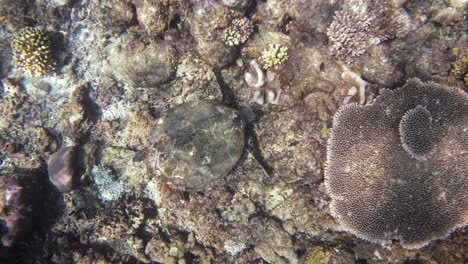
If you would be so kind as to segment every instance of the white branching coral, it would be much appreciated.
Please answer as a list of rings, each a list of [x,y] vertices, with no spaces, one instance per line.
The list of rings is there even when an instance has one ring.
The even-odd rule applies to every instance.
[[[370,105],[349,104],[342,107],[334,117],[331,137],[328,143],[327,162],[325,173],[325,187],[332,199],[330,207],[332,214],[338,221],[343,229],[371,242],[388,243],[393,239],[399,239],[403,247],[410,249],[422,248],[433,240],[446,238],[452,231],[467,224],[468,218],[468,204],[466,200],[468,193],[468,181],[466,181],[468,144],[468,94],[462,90],[433,83],[424,83],[417,79],[409,79],[405,85],[395,90],[386,90]]]
[[[248,85],[254,89],[254,93],[252,101],[262,105],[266,103],[277,104],[279,100],[281,89],[273,87],[272,83],[275,79],[276,75],[273,71],[269,70],[265,73],[260,66],[254,59],[250,63],[251,67],[254,69],[255,73],[246,72],[245,76],[245,80]]]
[[[409,29],[409,17],[393,6],[390,1],[378,0],[352,0],[346,2],[339,11],[336,12],[333,21],[327,30],[327,34],[331,43],[331,51],[339,58],[349,61],[354,57],[360,56],[369,47],[391,38],[402,37],[406,35]]]
[[[41,28],[35,28],[27,27],[16,33],[16,34],[12,42],[13,58],[14,64],[18,70],[29,76],[35,76],[42,77],[54,70],[57,63],[52,53],[52,43],[50,37],[50,33]]]
[[[254,27],[252,21],[245,17],[241,18],[239,18],[233,19],[230,26],[224,30],[223,38],[225,43],[230,46],[236,46],[245,43],[253,32]]]
[[[359,104],[364,104],[366,101],[366,90],[367,82],[361,78],[361,76],[355,72],[350,70],[346,65],[342,64],[341,63],[340,68],[342,71],[341,78],[345,81],[348,86],[344,94],[346,98],[345,99],[343,103],[348,103],[351,99],[353,97],[357,95]]]

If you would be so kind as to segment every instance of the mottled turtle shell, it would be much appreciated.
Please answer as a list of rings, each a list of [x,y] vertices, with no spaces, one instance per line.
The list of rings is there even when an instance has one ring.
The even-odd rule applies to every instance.
[[[182,104],[168,110],[167,115],[159,120],[153,132],[150,153],[150,163],[156,175],[173,188],[187,190],[199,190],[211,187],[221,182],[223,177],[230,171],[240,158],[244,148],[245,123],[237,110],[233,109],[214,101],[201,100]]]

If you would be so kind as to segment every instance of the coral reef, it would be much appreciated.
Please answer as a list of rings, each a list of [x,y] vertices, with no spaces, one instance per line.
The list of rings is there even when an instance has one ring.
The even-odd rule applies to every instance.
[[[96,21],[96,24],[101,26],[104,28],[112,29],[112,31],[120,32],[124,31],[132,25],[135,19],[135,15],[132,9],[132,5],[130,1],[104,0],[91,1],[90,4],[91,6],[89,14],[90,18]]]
[[[177,52],[171,44],[166,42],[156,42],[146,45],[142,43],[138,43],[132,42],[131,45],[129,40],[125,39],[122,43],[116,43],[112,51],[116,55],[111,57],[111,64],[115,69],[115,73],[118,78],[126,82],[133,87],[152,87],[157,86],[169,80],[176,70],[177,56]]]
[[[41,28],[35,28],[27,27],[17,32],[12,42],[12,47],[15,67],[28,76],[37,76],[41,77],[48,74],[55,69],[57,62],[54,56],[49,32]]]
[[[9,162],[5,166],[25,168],[38,168],[42,166],[45,159],[58,148],[56,138],[46,127],[47,118],[46,117],[47,113],[41,105],[20,86],[16,80],[12,79],[2,79],[3,91],[1,95],[0,112],[0,154],[1,158],[8,158]]]
[[[221,0],[222,4],[231,8],[238,9],[244,9],[252,4],[252,1],[250,0]]]
[[[452,73],[455,77],[457,79],[461,81],[466,85],[468,86],[468,51],[466,51],[464,55],[459,57],[452,65]]]
[[[231,46],[225,45],[223,38],[223,29],[228,27],[231,17],[228,8],[216,1],[208,0],[203,0],[193,6],[193,21],[191,27],[191,33],[196,41],[198,50],[202,58],[206,63],[215,68],[220,68],[225,65],[232,63],[235,59],[235,47]]]
[[[468,169],[465,154],[467,150],[466,129],[468,122],[468,94],[458,89],[432,83],[424,83],[417,79],[410,79],[404,86],[392,91],[385,91],[372,105],[360,106],[352,104],[342,107],[333,119],[332,136],[328,144],[327,167],[325,173],[325,184],[332,199],[331,208],[332,213],[340,223],[342,228],[366,240],[387,243],[392,239],[399,239],[403,247],[413,249],[423,247],[433,240],[446,237],[455,229],[465,225],[467,218],[467,203],[459,197],[465,197],[467,188],[465,176]]]
[[[0,27],[8,26],[14,29],[22,28],[26,26],[31,26],[34,21],[34,16],[32,12],[32,5],[33,1],[29,0],[0,0],[0,6],[3,6],[0,10]]]
[[[370,243],[342,230],[342,222],[330,212],[337,202],[327,194],[324,176],[327,152],[327,139],[333,140],[332,117],[343,104],[356,101],[360,106],[348,106],[354,110],[379,108],[388,114],[410,99],[411,95],[384,108],[380,100],[413,77],[465,89],[466,1],[342,0],[321,1],[299,0],[277,1],[227,0],[0,0],[0,181],[2,185],[15,177],[17,171],[36,171],[42,191],[33,197],[41,206],[33,223],[38,228],[27,226],[11,247],[0,246],[1,263],[307,263],[462,263],[468,256],[468,235],[466,227],[457,229],[447,238],[433,241],[426,247],[408,250],[393,240],[385,245]],[[442,153],[451,154],[454,148],[462,148],[458,138],[450,138],[454,129],[436,114],[447,105],[446,100],[419,102],[430,94],[414,97],[416,104],[401,109],[393,123],[366,118],[350,131],[359,130],[359,126],[375,128],[392,127],[376,132],[381,136],[373,140],[362,139],[356,147],[348,149],[352,163],[362,175],[371,171],[388,175],[385,186],[362,176],[358,184],[346,188],[351,195],[343,203],[359,200],[363,185],[370,195],[386,195],[387,185],[410,189],[413,198],[426,201],[424,208],[441,205],[442,201],[455,201],[445,189],[451,183],[442,176],[464,168],[466,162],[453,154],[454,160],[433,161]],[[210,163],[227,165],[212,182],[202,182],[194,189],[171,185],[154,167],[171,168],[192,162],[193,167],[208,168],[208,159],[197,161],[187,146],[185,160],[167,159],[178,150],[171,144],[157,146],[151,139],[155,131],[167,129],[169,123],[179,126],[184,119],[176,120],[168,115],[178,107],[182,117],[212,113],[202,105],[185,106],[212,100],[226,113],[226,124],[241,125],[232,121],[242,115],[245,134],[223,129],[225,142],[213,147],[217,141],[203,125],[214,121],[207,118],[199,124],[194,135],[185,132],[174,138],[195,139],[202,134],[208,144],[200,144],[221,153]],[[14,67],[13,38],[24,27],[45,28],[48,32],[60,70],[48,75],[28,77]],[[63,191],[70,188],[70,174],[66,164],[68,149],[59,150],[60,146],[77,146],[81,154],[71,164],[79,184],[71,183],[71,191],[62,194],[47,177],[45,169],[64,168],[65,184],[59,186]],[[393,214],[383,220],[377,214],[393,204],[375,201],[371,211],[359,215],[369,229],[382,222],[394,222]],[[407,202],[394,211],[403,226],[414,218],[400,216],[415,203]],[[0,236],[7,234],[6,217],[17,209],[8,206],[0,217]],[[374,156],[397,165],[375,170],[369,161]],[[393,175],[401,166],[418,179],[405,182]],[[287,47],[287,60],[278,65],[280,47]],[[360,160],[356,150],[375,149]],[[168,153],[156,161],[155,146]],[[269,69],[263,69],[262,52],[267,54]],[[59,161],[48,166],[47,161],[55,152]],[[225,145],[233,142],[239,148],[229,153]],[[398,147],[397,155],[386,154],[385,149]],[[415,185],[428,191],[426,196],[420,196]],[[393,199],[404,199],[407,192],[392,195]],[[405,230],[400,230],[388,235],[394,239]],[[273,44],[278,50],[267,51]],[[441,170],[451,166],[451,172]]]

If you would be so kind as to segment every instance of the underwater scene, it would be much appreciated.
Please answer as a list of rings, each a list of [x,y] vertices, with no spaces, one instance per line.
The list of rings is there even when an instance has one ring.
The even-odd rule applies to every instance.
[[[468,24],[468,0],[0,0],[0,264],[135,264],[146,263],[159,264],[468,264]]]

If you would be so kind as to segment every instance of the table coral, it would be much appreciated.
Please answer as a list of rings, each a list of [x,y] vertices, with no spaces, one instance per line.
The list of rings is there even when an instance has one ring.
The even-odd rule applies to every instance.
[[[360,106],[353,104],[345,105],[334,117],[332,130],[333,134],[328,144],[327,167],[325,173],[325,186],[332,199],[331,208],[332,214],[339,222],[342,228],[366,240],[387,243],[394,239],[399,239],[404,248],[412,249],[421,248],[433,240],[447,237],[454,229],[464,226],[468,219],[466,172],[468,168],[466,156],[468,149],[467,133],[468,121],[468,94],[458,89],[433,83],[424,83],[417,79],[410,79],[404,86],[392,91],[386,91],[371,105]]]

